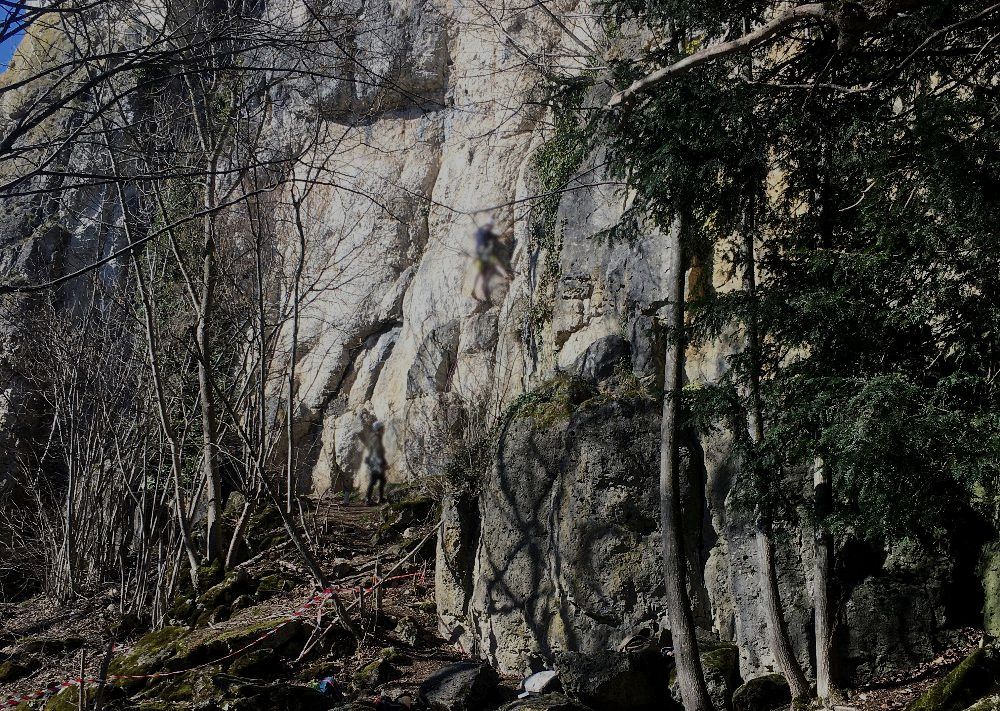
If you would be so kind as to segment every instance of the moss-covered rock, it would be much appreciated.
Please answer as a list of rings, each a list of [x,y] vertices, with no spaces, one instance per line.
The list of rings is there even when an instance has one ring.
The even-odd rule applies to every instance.
[[[237,657],[229,664],[229,672],[235,675],[247,677],[262,677],[267,673],[273,673],[275,669],[275,655],[273,650],[259,649]]]
[[[250,577],[244,570],[237,570],[227,574],[221,582],[210,588],[198,598],[198,602],[207,609],[231,603],[240,596],[252,590],[252,582]]]
[[[139,640],[130,653],[113,659],[109,671],[112,675],[122,677],[117,682],[125,689],[133,691],[146,685],[150,680],[142,677],[160,671],[178,671],[213,662],[226,656],[244,650],[248,652],[263,652],[272,659],[302,634],[302,625],[297,621],[276,620],[272,619],[239,626],[208,636],[201,633],[193,639],[190,631],[180,627],[166,627],[148,634]]]
[[[260,639],[258,648],[281,651],[285,649],[303,634],[303,625],[297,620],[291,620],[271,619],[233,628],[225,631],[210,640],[210,644],[223,644],[229,653],[243,648],[255,641]]]
[[[249,599],[249,593],[253,592],[258,585],[244,570],[238,570],[229,573],[218,583],[214,585],[199,596],[193,608],[188,607],[188,613],[185,619],[196,617],[195,626],[201,627],[220,623],[229,619],[234,611],[241,608],[235,602]],[[244,602],[243,607],[248,606]]]
[[[395,679],[401,677],[401,671],[392,663],[401,661],[406,658],[399,651],[392,647],[388,647],[381,650],[376,659],[365,666],[354,675],[353,682],[354,688],[370,690]]]
[[[47,699],[41,707],[47,711],[78,711],[80,698],[80,688],[76,686],[71,686],[60,691]],[[102,704],[107,704],[106,708],[121,708],[117,705],[124,697],[123,691],[110,684],[104,687],[101,693]],[[90,686],[85,691],[85,699],[89,705],[96,699],[98,689],[94,686]],[[30,708],[38,709],[37,705]]]
[[[387,517],[396,519],[396,524],[405,527],[425,521],[437,511],[437,502],[424,492],[415,490],[407,492],[399,498],[390,502],[385,511]]]
[[[199,668],[156,684],[152,689],[144,693],[158,701],[178,702],[204,701],[220,695],[220,688],[215,682],[215,678],[221,671],[221,667],[217,665]]]
[[[747,681],[734,692],[732,699],[732,708],[736,711],[770,711],[777,708],[786,707],[791,703],[791,693],[787,682],[781,674],[772,674],[753,678]]]
[[[568,420],[580,406],[598,394],[593,384],[584,379],[564,374],[559,374],[531,392],[524,395],[513,405],[519,415],[530,417],[540,426],[547,427],[555,423]]]
[[[722,643],[702,652],[701,658],[706,684],[715,709],[732,709],[732,697],[740,685],[739,660],[739,651],[736,644],[728,643]]]
[[[114,676],[125,677],[119,680],[119,684],[126,688],[136,688],[144,685],[145,680],[128,678],[145,675],[162,670],[167,662],[175,657],[183,647],[183,641],[188,632],[183,627],[169,626],[146,634],[138,641],[130,653],[113,658],[109,666],[109,673]]]
[[[43,707],[47,711],[78,711],[79,705],[80,692],[78,687],[69,687],[47,699]],[[87,699],[93,698],[91,692],[87,692]]]
[[[271,574],[260,578],[255,591],[258,600],[269,598],[279,593],[290,590],[294,587],[293,583],[286,578],[279,574]]]
[[[577,652],[561,651],[555,654],[554,666],[565,692],[569,697],[585,705],[606,711],[650,711],[668,708],[670,703],[669,692],[664,682],[668,679],[668,663],[654,648],[648,647],[636,652],[619,652],[607,650],[591,654]]]
[[[327,658],[316,661],[300,670],[295,674],[299,680],[310,683],[315,683],[327,677],[333,677],[340,680],[343,667],[343,663],[337,660]]]
[[[31,674],[37,667],[37,662],[27,662],[23,659],[7,660],[0,665],[0,683],[7,683],[19,680]]]
[[[700,656],[707,689],[715,709],[732,709],[732,696],[741,683],[739,672],[739,652],[736,644],[727,642],[715,642],[703,645]],[[677,704],[681,703],[680,685],[677,680],[676,668],[671,668],[669,678],[670,695]]]
[[[306,686],[284,683],[270,685],[245,685],[239,688],[237,697],[226,703],[225,708],[231,711],[311,711],[318,711],[335,708],[335,702],[315,689]]]
[[[908,711],[961,711],[985,696],[1000,689],[1000,655],[996,649],[988,647],[974,651],[947,675],[932,686],[916,701],[909,707]]]
[[[128,706],[128,711],[187,711],[191,708],[191,704],[186,702],[170,702],[156,699],[150,700],[141,700]],[[198,708],[203,711],[215,711],[218,707],[207,704],[201,704]]]
[[[280,514],[274,506],[266,506],[258,509],[251,517],[247,525],[245,536],[253,550],[263,550],[282,543],[286,540],[286,536]]]
[[[196,602],[195,598],[191,597],[176,596],[169,611],[169,618],[173,620],[185,621],[191,618],[196,610]]]

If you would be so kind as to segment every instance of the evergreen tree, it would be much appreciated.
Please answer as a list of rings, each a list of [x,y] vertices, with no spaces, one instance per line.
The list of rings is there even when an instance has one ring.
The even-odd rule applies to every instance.
[[[612,26],[649,36],[647,55],[612,63],[613,85],[628,88],[616,95],[602,128],[614,164],[636,193],[624,225],[650,217],[664,229],[678,218],[688,224],[686,248],[697,260],[727,254],[735,272],[745,274],[744,288],[720,294],[702,288],[700,300],[689,305],[690,338],[709,338],[738,328],[747,338],[725,381],[691,399],[691,413],[736,421],[744,510],[761,524],[762,582],[774,581],[773,563],[766,561],[772,525],[801,511],[801,472],[817,472],[818,550],[830,551],[828,532],[847,532],[878,542],[917,537],[932,538],[974,491],[988,491],[997,474],[997,295],[1000,261],[997,245],[998,55],[992,48],[1000,7],[978,2],[811,3],[789,7],[772,3],[621,0],[607,5]],[[822,699],[830,696],[828,555],[819,555],[817,602],[817,687]],[[792,686],[799,693],[803,686],[783,635],[780,601],[771,599],[767,610],[772,648]]]

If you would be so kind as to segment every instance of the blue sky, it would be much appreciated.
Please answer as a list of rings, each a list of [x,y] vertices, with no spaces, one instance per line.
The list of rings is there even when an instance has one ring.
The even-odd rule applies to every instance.
[[[0,71],[5,70],[13,53],[20,41],[22,32],[16,36],[2,41],[0,41]],[[0,26],[14,11],[5,6],[0,6]]]

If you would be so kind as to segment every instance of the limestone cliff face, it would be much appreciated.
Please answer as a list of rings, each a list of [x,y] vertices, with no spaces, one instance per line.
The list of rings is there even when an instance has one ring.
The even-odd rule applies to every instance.
[[[629,197],[604,178],[600,153],[586,158],[551,216],[541,213],[536,155],[554,135],[551,116],[534,104],[541,81],[534,61],[564,55],[578,44],[544,12],[436,0],[380,0],[343,6],[356,20],[340,42],[352,50],[337,78],[292,82],[275,94],[270,140],[276,145],[314,130],[317,111],[324,131],[338,137],[335,150],[319,146],[315,157],[337,167],[338,181],[314,186],[302,207],[310,246],[306,259],[310,284],[299,335],[297,459],[301,486],[321,494],[336,485],[334,461],[350,476],[363,481],[363,436],[373,417],[385,421],[390,478],[403,480],[442,473],[457,422],[480,416],[484,426],[518,396],[562,371],[603,367],[625,353],[635,375],[655,380],[659,370],[657,318],[666,294],[665,239],[653,231],[627,243],[609,244],[595,237],[617,221]],[[656,404],[618,404],[541,425],[530,417],[507,423],[497,460],[483,469],[477,490],[447,498],[438,558],[438,601],[444,634],[510,671],[545,662],[560,649],[587,651],[616,646],[639,625],[664,624],[660,576],[656,489]],[[740,643],[742,674],[751,676],[774,667],[763,634],[752,534],[732,517],[727,503],[736,474],[722,435],[689,446],[688,473],[703,503],[689,515],[692,596],[705,632]],[[846,623],[879,615],[879,625],[850,625],[844,648],[858,670],[871,671],[924,656],[946,620],[940,605],[946,573],[897,556],[867,572],[845,601]],[[35,218],[6,228],[0,261],[6,276],[64,274],[75,245],[90,234],[77,215],[52,215],[50,224],[25,208],[7,206],[12,213]],[[493,306],[472,300],[472,234],[490,211],[513,227],[513,279],[495,290]],[[785,541],[779,559],[790,625],[800,659],[809,665],[811,541],[806,538]],[[719,377],[735,342],[689,352],[688,377],[694,383]],[[6,324],[0,358],[16,359],[17,324]],[[561,0],[548,8],[569,18],[587,14],[574,0]],[[0,432],[9,433],[17,398],[11,393],[0,416]],[[733,278],[720,267],[703,277],[722,290]],[[112,224],[99,194],[85,201]],[[571,30],[589,38],[587,28],[569,19]],[[40,237],[25,248],[24,234]],[[288,13],[305,12],[294,2]]]
[[[589,653],[616,649],[634,635],[654,636],[670,629],[663,597],[657,498],[659,404],[649,399],[585,396],[564,407],[546,403],[519,409],[505,425],[494,465],[480,479],[446,497],[439,545],[436,589],[442,633],[465,650],[482,655],[505,670],[516,673],[551,664],[564,649]],[[837,645],[843,678],[856,681],[927,658],[945,637],[952,611],[945,606],[952,574],[950,564],[912,546],[879,553],[859,548],[841,550],[838,576],[843,603],[839,617]],[[738,642],[741,672],[745,679],[775,670],[761,613],[754,530],[729,503],[732,472],[712,465],[704,443],[690,438],[683,449],[684,479],[693,496],[684,514],[689,576],[688,586],[698,625],[706,637]],[[808,535],[779,536],[779,580],[794,647],[807,671],[811,666],[811,542]]]

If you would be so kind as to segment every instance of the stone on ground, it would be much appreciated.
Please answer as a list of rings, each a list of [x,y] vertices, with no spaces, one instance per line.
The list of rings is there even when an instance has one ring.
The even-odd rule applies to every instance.
[[[777,708],[786,707],[791,703],[791,694],[787,682],[781,674],[771,674],[753,678],[747,681],[734,692],[732,699],[732,707],[734,711],[770,711]]]
[[[574,652],[558,652],[554,663],[560,680],[568,696],[588,706],[605,711],[659,711],[669,703],[667,663],[653,648],[642,652],[634,653],[608,651],[592,654],[585,654]]]
[[[456,664],[442,669],[421,684],[418,693],[418,699],[431,711],[476,711],[482,708],[485,701],[499,684],[499,677],[492,668],[481,664],[468,662]]]

